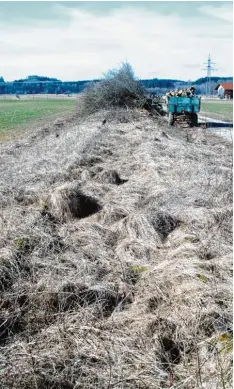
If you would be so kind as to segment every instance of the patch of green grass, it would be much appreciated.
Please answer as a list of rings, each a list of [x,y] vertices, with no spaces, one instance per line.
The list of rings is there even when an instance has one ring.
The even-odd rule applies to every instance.
[[[206,100],[202,100],[201,105],[201,115],[209,116],[216,119],[223,120],[232,121],[233,119],[233,101],[215,100],[216,101]]]
[[[11,130],[16,130],[30,124],[32,124],[36,121],[49,118],[57,114],[61,116],[61,114],[68,113],[74,111],[76,102],[73,100],[52,100],[54,99],[44,100],[39,99],[31,100],[8,100],[2,99],[0,102],[0,135],[4,134]]]

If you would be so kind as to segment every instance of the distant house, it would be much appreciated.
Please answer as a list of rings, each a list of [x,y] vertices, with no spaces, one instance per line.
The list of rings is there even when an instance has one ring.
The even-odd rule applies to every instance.
[[[219,97],[222,98],[229,98],[233,99],[233,82],[220,82],[215,88],[218,92]]]

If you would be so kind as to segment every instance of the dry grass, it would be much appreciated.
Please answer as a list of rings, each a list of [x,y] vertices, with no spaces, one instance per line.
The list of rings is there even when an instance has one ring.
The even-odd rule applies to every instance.
[[[187,134],[176,128],[171,129],[152,118],[144,111],[128,111],[128,119],[122,119],[127,111],[120,110],[120,116],[102,111],[67,126],[52,127],[47,131],[41,130],[19,143],[1,145],[1,223],[0,252],[1,263],[0,280],[1,295],[0,334],[1,349],[0,364],[1,388],[40,389],[164,389],[168,388],[193,389],[230,389],[232,385],[231,369],[232,357],[232,221],[232,148],[229,143],[198,129],[193,130],[188,143]],[[90,200],[93,212],[83,212]]]

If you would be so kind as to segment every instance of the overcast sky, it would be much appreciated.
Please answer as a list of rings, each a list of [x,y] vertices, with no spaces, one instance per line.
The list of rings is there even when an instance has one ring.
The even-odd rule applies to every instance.
[[[58,78],[62,80],[79,80],[99,78],[109,69],[118,67],[123,61],[128,61],[139,78],[167,78],[188,80],[202,77],[206,74],[202,69],[209,53],[219,70],[213,74],[217,76],[232,76],[232,2],[86,2],[0,2],[0,75],[7,81],[22,78],[34,74]]]

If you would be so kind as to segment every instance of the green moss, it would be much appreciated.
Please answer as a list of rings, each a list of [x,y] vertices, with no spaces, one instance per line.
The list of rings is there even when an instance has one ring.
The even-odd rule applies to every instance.
[[[222,344],[222,348],[221,348],[220,352],[224,354],[227,354],[233,351],[233,340],[232,336],[230,332],[227,332],[220,334],[218,337],[219,342]]]
[[[228,354],[233,352],[233,337],[231,333],[227,331],[213,337],[206,342],[214,347],[215,345],[220,354]]]
[[[48,205],[45,201],[41,201],[41,205],[43,209],[45,209],[49,206]]]
[[[134,265],[130,267],[131,271],[133,271],[133,272],[138,274],[148,270],[148,268],[149,267],[145,266]]]
[[[20,249],[22,249],[24,247],[25,241],[22,237],[21,239],[16,239],[15,242],[16,246]]]
[[[196,236],[190,235],[184,237],[184,242],[195,243],[199,242],[199,240]]]
[[[199,280],[205,283],[209,282],[208,281],[208,278],[204,275],[199,273],[195,275],[199,278]]]
[[[22,237],[24,238],[19,238],[14,240],[14,243],[18,252],[22,254],[23,253],[29,253],[33,247],[34,247],[35,243],[32,239],[32,241],[27,237]]]

